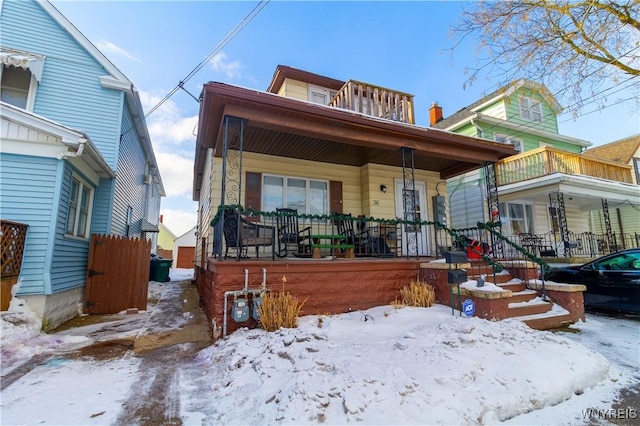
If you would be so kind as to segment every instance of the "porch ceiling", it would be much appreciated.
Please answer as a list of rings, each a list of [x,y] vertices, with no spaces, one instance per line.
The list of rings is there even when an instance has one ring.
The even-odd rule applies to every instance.
[[[194,165],[194,200],[198,200],[207,148],[213,148],[215,156],[221,156],[224,131],[223,120],[226,115],[246,119],[243,143],[243,151],[336,164],[359,166],[371,163],[402,167],[401,147],[414,149],[414,165],[416,169],[439,172],[443,179],[475,169],[487,162],[494,162],[516,153],[511,146],[455,134],[444,131],[380,119],[345,110],[310,103],[273,94],[217,83],[207,83],[203,90]]]

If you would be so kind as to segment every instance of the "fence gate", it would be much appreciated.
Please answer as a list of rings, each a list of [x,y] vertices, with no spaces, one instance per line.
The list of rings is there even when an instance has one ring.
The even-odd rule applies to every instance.
[[[88,314],[114,314],[130,308],[147,309],[147,298],[150,263],[150,241],[143,239],[91,234],[90,247],[87,270],[87,282],[85,290],[84,307],[84,312]]]

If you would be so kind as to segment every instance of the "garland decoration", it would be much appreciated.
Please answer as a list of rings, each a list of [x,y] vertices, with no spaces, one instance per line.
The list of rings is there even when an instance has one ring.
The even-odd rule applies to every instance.
[[[479,251],[471,244],[471,240],[463,233],[476,231],[485,230],[520,253],[529,260],[539,265],[547,273],[550,269],[549,264],[539,257],[531,253],[523,247],[508,239],[495,229],[501,226],[501,222],[478,222],[476,227],[453,229],[447,227],[439,222],[420,220],[407,220],[398,218],[390,219],[355,217],[349,214],[334,213],[330,214],[308,214],[298,213],[297,217],[303,219],[322,221],[351,220],[359,220],[390,225],[395,225],[434,226],[435,230],[441,229],[448,233],[459,247],[465,249],[470,246],[473,252],[479,255],[499,272],[504,268],[493,257]],[[215,227],[225,210],[230,209],[235,210],[242,215],[250,217],[266,217],[270,218],[292,216],[289,212],[262,211],[246,208],[239,204],[219,205],[216,214],[209,224]]]

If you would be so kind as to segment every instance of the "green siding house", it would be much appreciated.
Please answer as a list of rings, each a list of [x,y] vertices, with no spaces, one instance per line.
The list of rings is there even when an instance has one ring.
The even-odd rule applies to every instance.
[[[431,127],[511,145],[521,153],[485,167],[447,180],[448,203],[450,223],[453,228],[464,228],[490,221],[487,192],[493,187],[497,188],[499,213],[503,233],[515,242],[529,247],[539,255],[558,256],[594,256],[624,248],[639,246],[640,222],[626,216],[635,212],[631,206],[640,206],[640,188],[634,178],[633,166],[627,161],[617,161],[601,157],[584,155],[591,142],[559,134],[557,116],[563,109],[544,85],[528,80],[517,80],[445,118],[441,109],[436,103],[430,109]],[[486,175],[492,176],[488,183]]]

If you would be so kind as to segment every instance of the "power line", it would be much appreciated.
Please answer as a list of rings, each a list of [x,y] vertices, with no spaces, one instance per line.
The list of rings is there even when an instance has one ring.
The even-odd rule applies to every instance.
[[[636,50],[640,49],[640,46],[636,46],[627,52],[623,53],[620,57],[612,59],[609,63],[604,64],[590,73],[584,76],[585,79],[592,76],[611,64],[613,62],[632,53]],[[624,81],[615,85],[608,89],[606,89],[593,95],[594,96],[609,90],[627,82],[636,76],[632,76]],[[533,129],[536,124],[532,121],[531,123],[523,127],[519,132],[525,131],[529,129]],[[563,92],[568,90],[569,86],[561,88],[554,93],[550,94],[554,97]],[[483,131],[489,131],[501,125],[499,124],[494,124],[489,127],[481,130]],[[511,119],[516,117],[519,113],[508,116],[503,120],[507,122]],[[544,118],[550,118],[556,116],[555,114],[540,114]],[[601,100],[599,99],[593,99],[595,100],[582,104],[583,106]],[[544,100],[541,100],[536,103],[531,105],[531,108],[541,104]],[[576,102],[570,106],[578,106],[581,102]],[[509,133],[504,136],[514,136],[516,133]],[[636,83],[627,86],[627,88],[632,86]],[[579,118],[581,115],[577,115]]]
[[[182,89],[198,102],[200,101],[184,88],[184,84],[190,79],[205,65],[217,54],[247,25],[266,7],[270,0],[261,0],[226,36],[221,40],[197,66],[151,109],[146,113],[142,119],[146,122],[146,118],[159,108],[179,90]],[[122,141],[123,136],[134,128],[135,124],[120,134],[120,138]]]
[[[248,24],[266,7],[270,0],[261,0],[249,13],[246,17],[241,20],[209,53],[192,71],[173,88],[170,92],[145,114],[145,118],[157,110],[157,109],[180,89],[187,90],[182,86],[189,80],[205,65],[216,55]]]

